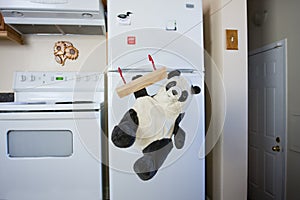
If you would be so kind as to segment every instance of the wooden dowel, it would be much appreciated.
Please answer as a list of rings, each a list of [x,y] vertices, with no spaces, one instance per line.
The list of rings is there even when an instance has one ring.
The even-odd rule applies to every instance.
[[[119,97],[121,98],[137,91],[155,83],[166,78],[167,76],[167,71],[166,67],[163,67],[155,71],[149,73],[130,82],[115,89]]]

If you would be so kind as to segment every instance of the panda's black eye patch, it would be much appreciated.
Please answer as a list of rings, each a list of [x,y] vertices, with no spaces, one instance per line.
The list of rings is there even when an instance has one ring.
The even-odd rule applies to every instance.
[[[179,102],[183,102],[187,100],[188,96],[188,92],[185,90],[183,91],[182,92],[180,98],[178,100]]]
[[[166,91],[167,91],[172,87],[176,86],[176,81],[173,81],[169,82],[166,86]]]

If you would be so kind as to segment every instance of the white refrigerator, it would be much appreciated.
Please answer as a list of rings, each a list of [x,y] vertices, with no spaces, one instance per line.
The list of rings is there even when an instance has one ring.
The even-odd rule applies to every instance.
[[[199,154],[204,148],[205,144],[204,109],[204,78],[202,0],[182,1],[159,1],[115,0],[108,2],[108,83],[108,162],[106,163],[109,167],[109,194],[111,200],[122,200],[126,199],[139,200],[151,200],[156,199],[171,200],[193,199],[205,200],[205,158]],[[122,97],[116,92],[120,86],[131,83],[133,79],[138,79],[165,67],[167,71],[167,77],[153,84]]]

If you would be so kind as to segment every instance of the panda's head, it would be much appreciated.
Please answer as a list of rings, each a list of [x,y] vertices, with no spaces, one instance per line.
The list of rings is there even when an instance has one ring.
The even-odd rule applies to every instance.
[[[161,100],[168,104],[171,104],[177,107],[180,107],[181,110],[185,109],[189,102],[190,102],[191,98],[194,94],[199,94],[201,91],[200,87],[191,85],[191,84],[187,79],[182,76],[181,75],[180,71],[176,70],[175,71],[171,71],[168,75],[166,83],[163,85],[158,94],[160,99]]]

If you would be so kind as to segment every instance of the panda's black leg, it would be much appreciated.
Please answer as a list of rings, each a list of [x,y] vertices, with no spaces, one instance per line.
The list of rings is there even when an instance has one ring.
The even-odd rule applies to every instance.
[[[113,128],[111,139],[112,141],[117,147],[124,148],[130,147],[135,141],[137,128],[138,128],[138,123],[139,125],[137,114],[133,109],[130,109],[128,112],[127,111],[118,125]]]
[[[173,147],[172,140],[170,139],[165,138],[165,139],[158,140],[153,142],[146,147],[143,151],[144,155],[135,162],[134,166],[134,170],[139,177],[143,180],[145,181],[150,179],[154,177],[158,170],[162,165]]]
[[[183,148],[185,141],[185,136],[186,134],[184,130],[180,127],[179,126],[176,133],[174,133],[174,140],[175,146],[178,150],[179,149]]]
[[[185,132],[179,125],[179,124],[183,118],[184,117],[184,113],[183,113],[179,114],[179,115],[175,121],[174,129],[172,134],[174,135],[174,140],[175,146],[177,149],[181,149],[184,145],[185,141],[185,137],[186,133]]]
[[[144,88],[139,90],[135,92],[134,91],[135,98],[137,98],[145,96],[149,96],[147,92],[146,88]],[[134,80],[140,77],[142,77],[142,75],[137,75],[133,77],[132,80]]]

